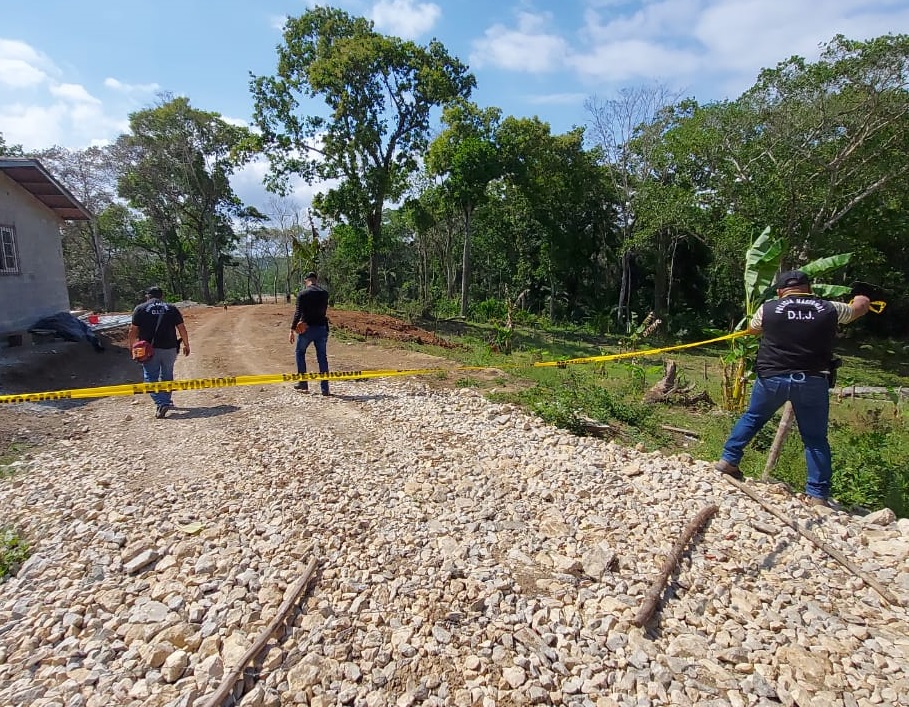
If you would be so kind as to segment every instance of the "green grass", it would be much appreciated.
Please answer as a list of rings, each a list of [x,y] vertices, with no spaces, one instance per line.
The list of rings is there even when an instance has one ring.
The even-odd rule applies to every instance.
[[[13,476],[15,472],[11,465],[14,462],[18,460],[29,450],[29,446],[21,443],[12,442],[4,450],[0,451],[0,480]]]
[[[29,549],[27,544],[22,537],[18,535],[15,531],[9,528],[0,528],[0,582],[4,581],[7,577],[13,575],[18,570],[21,565],[29,556]]]
[[[17,571],[19,567],[29,556],[29,549],[27,543],[14,529],[4,526],[0,526],[0,583]],[[18,443],[11,443],[0,454],[0,482],[12,477],[15,472],[11,464],[19,459],[29,449],[26,445]]]

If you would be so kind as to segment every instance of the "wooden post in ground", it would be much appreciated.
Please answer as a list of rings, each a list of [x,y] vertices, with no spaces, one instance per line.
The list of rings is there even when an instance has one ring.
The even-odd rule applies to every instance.
[[[791,429],[794,419],[794,410],[791,402],[787,401],[784,406],[781,419],[768,456],[762,475],[762,480],[766,481],[770,478],[771,474],[777,463],[784,443]]]

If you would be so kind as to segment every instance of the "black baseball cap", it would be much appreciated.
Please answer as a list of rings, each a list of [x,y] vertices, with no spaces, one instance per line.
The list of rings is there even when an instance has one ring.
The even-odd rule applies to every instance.
[[[304,276],[304,280],[313,280],[313,281],[317,279],[317,275],[314,271],[310,271]]]
[[[158,286],[150,286],[145,291],[145,295],[155,298],[159,298],[159,299],[163,297],[163,290]]]
[[[795,287],[810,286],[810,280],[807,274],[799,270],[791,270],[780,273],[776,280],[776,289],[786,289]]]

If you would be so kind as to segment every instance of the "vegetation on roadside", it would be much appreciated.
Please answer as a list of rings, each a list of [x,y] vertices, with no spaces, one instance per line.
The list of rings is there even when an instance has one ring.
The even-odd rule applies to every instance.
[[[29,556],[29,547],[23,538],[11,528],[0,527],[0,582],[4,581],[7,577],[15,574],[21,565]]]
[[[625,444],[642,444],[645,449],[673,453],[686,452],[704,460],[716,459],[737,415],[720,410],[725,349],[722,345],[603,363],[569,365],[565,368],[531,367],[534,362],[574,358],[676,344],[676,339],[599,336],[590,328],[550,326],[542,317],[531,325],[514,328],[515,348],[510,355],[495,350],[489,343],[496,326],[449,322],[436,331],[464,345],[463,350],[441,350],[411,345],[425,352],[446,356],[462,363],[500,369],[502,374],[492,379],[467,372],[453,372],[455,386],[477,388],[493,400],[521,405],[547,422],[577,434],[598,434]],[[909,401],[896,395],[897,387],[909,387],[909,370],[902,342],[880,341],[873,345],[845,339],[839,347],[845,364],[840,372],[840,383],[883,387],[891,392],[877,400],[831,396],[830,440],[834,457],[833,496],[845,505],[871,510],[887,506],[903,518],[909,516],[909,471],[903,461],[909,457]],[[643,394],[662,377],[666,359],[676,362],[684,382],[706,392],[717,405],[701,404],[694,407],[643,403]],[[800,437],[794,432],[785,443],[773,476],[798,490],[805,486],[805,464]],[[741,467],[747,475],[760,477],[778,420],[772,420],[748,448]]]
[[[11,477],[15,472],[14,468],[12,464],[19,459],[28,449],[27,445],[16,442],[12,442],[4,449],[0,449],[0,480]]]
[[[14,574],[25,560],[29,557],[29,548],[27,542],[12,528],[0,525],[0,584],[8,577]],[[19,459],[27,450],[26,446],[19,443],[13,442],[0,451],[0,482],[11,478],[16,473],[12,463]]]

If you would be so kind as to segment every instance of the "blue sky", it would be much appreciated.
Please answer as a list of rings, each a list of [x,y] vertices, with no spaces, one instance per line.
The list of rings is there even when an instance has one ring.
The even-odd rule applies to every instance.
[[[374,20],[378,30],[424,43],[435,37],[472,69],[479,83],[472,99],[482,106],[497,105],[507,115],[541,117],[558,133],[588,122],[583,103],[590,96],[611,97],[619,90],[658,82],[702,101],[733,97],[752,84],[759,70],[795,54],[816,58],[819,44],[840,33],[856,40],[909,31],[909,0],[499,0],[340,0],[330,4]],[[234,121],[249,122],[252,108],[248,90],[249,73],[272,73],[283,19],[317,3],[300,0],[49,0],[42,2],[5,2],[0,23],[0,130],[8,141],[35,150],[57,144],[76,148],[111,140],[126,129],[128,113],[151,105],[160,90],[188,96],[197,108],[215,111]],[[241,196],[261,206],[264,198],[258,185],[266,166],[258,163],[245,169],[234,182]],[[300,184],[297,196],[306,203],[314,188]]]

